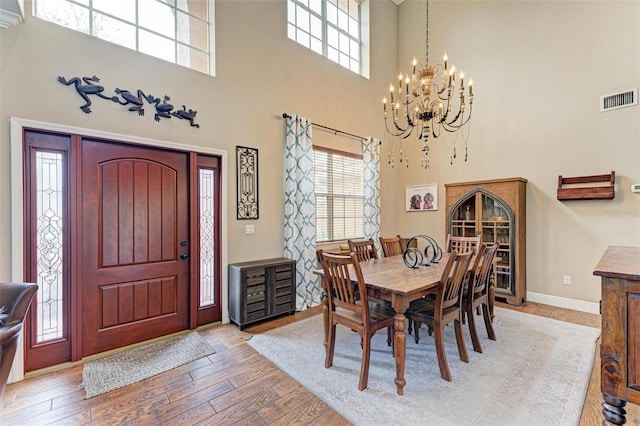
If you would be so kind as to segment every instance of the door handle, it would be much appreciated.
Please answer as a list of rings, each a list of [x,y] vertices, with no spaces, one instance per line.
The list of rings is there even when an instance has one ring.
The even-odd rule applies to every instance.
[[[180,246],[182,247],[186,247],[188,243],[186,240],[184,240],[180,242]]]
[[[188,254],[186,253],[182,253],[181,255],[180,253],[180,258],[183,259],[183,260],[188,258]]]

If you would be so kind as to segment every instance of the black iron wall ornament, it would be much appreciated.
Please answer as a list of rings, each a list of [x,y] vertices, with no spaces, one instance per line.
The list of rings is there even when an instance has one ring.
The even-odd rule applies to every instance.
[[[236,146],[237,185],[237,219],[259,219],[258,196],[258,149],[240,146]]]
[[[432,263],[438,263],[442,256],[443,252],[435,240],[427,235],[418,235],[410,238],[407,242],[407,248],[403,254],[403,260],[406,266],[413,268],[417,268],[420,266],[428,266]],[[424,251],[421,251],[417,248],[412,246],[413,241],[416,241],[416,247],[418,238],[425,240],[425,246]]]
[[[144,116],[145,100],[148,105],[152,105],[155,109],[154,119],[158,122],[163,118],[170,118],[174,117],[179,119],[188,120],[191,127],[200,128],[199,124],[195,124],[196,110],[189,109],[183,104],[182,109],[174,110],[174,106],[169,103],[170,97],[165,95],[161,99],[150,94],[146,95],[142,90],[138,89],[135,94],[127,90],[116,88],[112,96],[108,96],[104,94],[104,86],[96,84],[100,82],[100,78],[95,75],[91,77],[74,77],[68,80],[62,76],[57,76],[57,81],[67,86],[74,85],[77,92],[86,103],[79,108],[87,114],[92,112],[90,107],[92,103],[89,95],[95,95],[103,99],[111,100],[113,102],[125,106],[129,105],[128,111],[137,112],[139,116]]]

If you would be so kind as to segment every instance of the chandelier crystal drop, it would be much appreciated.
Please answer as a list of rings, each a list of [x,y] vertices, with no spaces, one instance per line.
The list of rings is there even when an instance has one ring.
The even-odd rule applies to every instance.
[[[389,98],[383,97],[383,110],[386,131],[392,136],[406,139],[416,130],[417,139],[422,141],[423,158],[420,165],[425,169],[429,167],[429,137],[438,138],[443,130],[454,134],[468,124],[471,117],[473,101],[473,81],[468,79],[468,87],[465,87],[465,76],[461,70],[456,77],[456,66],[449,67],[447,54],[444,55],[443,64],[428,65],[428,52],[429,8],[427,0],[426,9],[426,48],[424,66],[418,63],[414,56],[411,74],[399,74],[397,88],[392,82],[389,87]],[[455,142],[450,157],[452,165],[455,155]],[[465,160],[467,162],[468,154],[465,142]]]

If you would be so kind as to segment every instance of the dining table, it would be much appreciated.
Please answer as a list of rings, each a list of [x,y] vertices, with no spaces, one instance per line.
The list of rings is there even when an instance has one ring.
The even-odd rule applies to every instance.
[[[398,395],[403,395],[406,380],[404,376],[406,350],[405,313],[409,307],[410,302],[438,291],[438,285],[444,269],[448,261],[450,254],[445,252],[438,263],[431,263],[427,266],[423,265],[416,268],[409,267],[404,263],[402,255],[368,260],[360,262],[362,273],[367,289],[368,296],[373,297],[390,302],[395,312],[394,333],[394,353],[396,368],[395,382]],[[328,345],[329,317],[328,310],[328,301],[325,294],[323,311],[324,333],[324,344],[326,349]],[[316,273],[321,276],[321,282],[326,294],[326,284],[323,270],[317,270]],[[355,281],[356,274],[351,271],[351,277]]]

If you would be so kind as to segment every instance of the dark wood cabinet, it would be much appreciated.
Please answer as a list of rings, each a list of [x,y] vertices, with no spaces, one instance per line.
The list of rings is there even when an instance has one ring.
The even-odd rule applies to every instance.
[[[604,424],[620,425],[626,423],[624,406],[628,402],[640,404],[640,247],[628,247],[612,246],[607,249],[592,274],[602,277],[601,323],[601,391],[604,402],[603,406]]]
[[[446,184],[447,234],[469,237],[480,235],[482,243],[499,244],[494,272],[495,297],[510,304],[521,305],[526,299],[526,178],[511,178]]]
[[[229,312],[230,320],[238,325],[242,330],[246,325],[285,313],[295,314],[296,276],[296,264],[294,260],[283,258],[271,259],[229,264]]]

